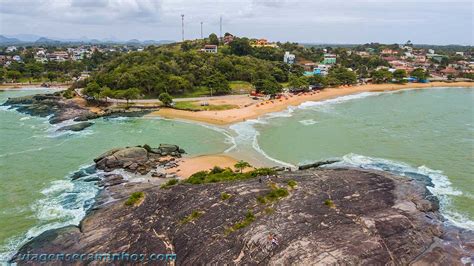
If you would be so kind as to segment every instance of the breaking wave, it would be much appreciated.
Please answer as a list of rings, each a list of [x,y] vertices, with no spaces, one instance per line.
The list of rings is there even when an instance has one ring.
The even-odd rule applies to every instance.
[[[23,235],[11,238],[7,242],[6,246],[0,247],[0,262],[8,261],[20,247],[33,238],[48,230],[55,229],[70,225],[78,225],[85,215],[87,211],[94,203],[94,199],[99,190],[94,181],[98,179],[101,172],[96,170],[92,165],[82,166],[79,170],[67,175],[65,179],[53,181],[49,187],[40,192],[45,196],[38,200],[31,205],[31,209],[33,210],[38,221],[37,225],[31,228]],[[72,177],[78,178],[72,181]]]

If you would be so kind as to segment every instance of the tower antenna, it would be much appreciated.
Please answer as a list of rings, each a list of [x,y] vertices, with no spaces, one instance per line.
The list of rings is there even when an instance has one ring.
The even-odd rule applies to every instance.
[[[220,38],[222,41],[222,16],[220,16]]]
[[[184,14],[181,15],[182,21],[182,40],[184,43],[185,38],[184,40]]]
[[[200,22],[201,29],[200,27],[201,31],[201,39],[203,39],[203,22]]]

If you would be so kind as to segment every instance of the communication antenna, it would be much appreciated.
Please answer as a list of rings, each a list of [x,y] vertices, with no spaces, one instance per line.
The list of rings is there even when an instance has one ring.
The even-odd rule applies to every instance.
[[[200,27],[201,31],[201,39],[203,39],[203,22],[200,22],[201,29]]]
[[[184,40],[184,14],[181,15],[182,21],[182,40],[184,43],[185,38]]]
[[[222,41],[222,16],[220,16],[220,38]]]

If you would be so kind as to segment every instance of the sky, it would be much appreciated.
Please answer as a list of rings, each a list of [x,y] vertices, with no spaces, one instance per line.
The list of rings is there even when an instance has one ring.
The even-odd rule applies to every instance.
[[[292,0],[217,0],[213,1],[183,0],[0,0],[0,34],[9,36],[21,34],[31,34],[53,38],[70,39],[85,37],[98,39],[121,40],[137,39],[142,40],[181,40],[181,14],[185,14],[185,39],[195,39],[200,37],[200,23],[203,22],[204,35],[214,32],[219,34],[219,17],[223,18],[223,33],[228,32],[238,36],[246,36],[254,38],[265,38],[272,41],[287,41],[305,43],[366,43],[370,42],[391,43],[403,43],[408,40],[420,44],[456,44],[473,45],[474,25],[474,0]]]

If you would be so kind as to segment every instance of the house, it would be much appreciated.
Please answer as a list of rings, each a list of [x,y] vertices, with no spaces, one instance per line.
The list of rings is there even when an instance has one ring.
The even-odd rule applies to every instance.
[[[336,55],[334,54],[324,54],[324,58],[322,63],[325,65],[329,65],[336,64]]]
[[[4,65],[8,62],[11,61],[11,56],[4,55],[0,55],[0,65]]]
[[[283,61],[287,64],[294,64],[295,60],[295,55],[290,53],[291,52],[286,51],[284,55]]]
[[[205,45],[203,49],[201,49],[202,52],[211,53],[217,53],[218,46],[216,45]]]
[[[69,54],[67,52],[63,51],[57,51],[46,55],[47,59],[50,61],[64,62],[65,61],[69,59]]]
[[[398,54],[398,51],[391,49],[383,49],[381,52],[382,55],[394,55]]]
[[[18,55],[15,55],[11,58],[15,61],[18,62],[22,62],[22,58]]]
[[[435,54],[435,51],[433,49],[429,49],[428,52],[430,54]]]
[[[371,55],[366,51],[359,51],[357,52],[356,53],[356,54],[362,57],[368,57]]]
[[[6,51],[7,53],[16,52],[17,51],[17,47],[15,46],[11,46],[7,47]]]
[[[433,54],[428,54],[426,55],[427,57],[428,58],[438,62],[441,62],[443,58],[447,57],[443,55]]]
[[[464,52],[456,52],[455,55],[458,55],[464,57]]]
[[[271,43],[269,42],[265,39],[259,39],[255,41],[250,45],[253,47],[276,47],[278,46],[274,43]]]
[[[320,75],[325,76],[329,73],[329,69],[331,68],[331,65],[320,64],[316,67],[314,67],[312,71],[307,71],[303,74],[306,76]]]

